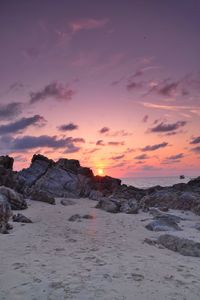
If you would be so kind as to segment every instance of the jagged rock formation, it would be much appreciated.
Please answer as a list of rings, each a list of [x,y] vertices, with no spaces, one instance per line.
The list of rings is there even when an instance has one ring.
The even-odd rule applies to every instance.
[[[44,156],[40,155],[34,155],[32,159],[30,167],[26,169],[24,169],[18,173],[18,190],[27,196],[34,198],[35,193],[44,192],[50,196],[57,197],[69,197],[73,198],[82,197],[88,197],[92,191],[98,191],[110,195],[120,186],[121,182],[119,179],[115,179],[108,176],[102,177],[98,176],[94,176],[92,170],[88,168],[81,166],[78,160],[61,159],[56,162],[50,160]]]
[[[16,186],[16,172],[13,172],[13,167],[14,159],[6,155],[7,156],[0,156],[0,186],[4,185],[5,186],[12,188],[15,188]]]
[[[27,208],[27,204],[26,201],[23,196],[12,189],[9,188],[4,186],[0,186],[0,195],[3,195],[7,200],[11,206],[11,209],[16,210],[20,210],[25,209]]]

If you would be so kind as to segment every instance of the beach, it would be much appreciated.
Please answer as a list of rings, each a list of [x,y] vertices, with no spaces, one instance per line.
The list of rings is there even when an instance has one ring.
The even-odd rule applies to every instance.
[[[141,212],[136,215],[123,214],[111,214],[95,208],[97,202],[87,199],[72,199],[73,205],[63,206],[58,197],[55,205],[28,200],[28,209],[22,212],[34,222],[30,224],[12,223],[15,228],[6,235],[1,235],[0,250],[1,263],[0,274],[0,300],[61,300],[66,299],[89,300],[97,299],[114,300],[141,300],[146,299],[173,300],[199,300],[200,288],[200,258],[184,256],[159,246],[149,245],[144,240],[158,237],[161,233],[148,231],[145,226],[151,218],[148,213]],[[199,240],[199,232],[192,226],[199,221],[199,217],[191,212],[182,213],[186,220],[180,224],[184,227],[184,231],[176,233],[176,235],[183,235],[193,239]],[[92,215],[93,219],[83,219],[72,222],[68,220],[73,214]],[[173,214],[182,214],[174,210]]]

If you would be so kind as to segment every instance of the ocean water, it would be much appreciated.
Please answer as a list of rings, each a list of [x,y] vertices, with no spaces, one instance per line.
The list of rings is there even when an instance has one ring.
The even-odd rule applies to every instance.
[[[121,178],[122,182],[122,184],[131,185],[140,188],[147,188],[158,185],[163,186],[171,186],[178,183],[186,183],[196,177],[191,177],[185,176],[185,178],[184,179],[180,179],[179,176],[171,176],[169,177],[143,177],[139,178],[134,177],[130,178]]]

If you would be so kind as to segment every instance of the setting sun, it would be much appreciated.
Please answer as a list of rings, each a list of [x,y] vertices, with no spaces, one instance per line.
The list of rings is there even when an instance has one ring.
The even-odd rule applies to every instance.
[[[104,174],[104,170],[102,169],[98,169],[98,175],[102,176]]]

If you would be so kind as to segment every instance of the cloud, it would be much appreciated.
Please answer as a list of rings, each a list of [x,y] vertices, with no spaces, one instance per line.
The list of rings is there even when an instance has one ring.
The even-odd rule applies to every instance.
[[[34,47],[29,47],[31,48],[28,48],[22,51],[22,54],[26,57],[30,59],[34,59],[38,58],[38,57],[40,53],[39,49],[38,49]]]
[[[148,115],[145,115],[142,120],[144,124],[145,123],[148,121],[149,117]]]
[[[174,155],[173,155],[166,158],[166,160],[170,160],[170,161],[174,160],[178,160],[183,158],[184,156],[184,154],[182,153]]]
[[[162,87],[154,87],[154,90],[157,90],[158,93],[163,96],[169,97],[173,97],[175,93],[176,92],[180,82],[178,81],[174,82],[172,82],[164,84]]]
[[[107,24],[110,21],[107,19],[101,19],[87,18],[89,19],[85,19],[73,21],[69,23],[69,25],[72,31],[72,33],[76,33],[83,30],[90,30],[104,28]]]
[[[0,120],[5,119],[12,119],[17,116],[22,112],[22,103],[18,102],[13,102],[11,103],[5,104],[1,104],[0,107]]]
[[[200,136],[193,138],[191,142],[189,143],[192,144],[196,144],[200,143]]]
[[[144,160],[149,159],[149,156],[145,154],[143,154],[136,156],[135,159],[138,160]]]
[[[110,141],[112,142],[108,142],[108,145],[113,146],[125,145],[124,144],[124,142]]]
[[[33,117],[25,118],[21,118],[20,120],[3,125],[0,126],[0,133],[1,135],[12,134],[21,132],[30,126],[44,126],[46,123],[46,121],[42,116],[38,115],[34,115]]]
[[[41,101],[47,100],[48,98],[52,98],[55,100],[63,100],[68,101],[72,99],[72,97],[75,93],[74,91],[66,86],[64,86],[55,81],[45,86],[44,88],[37,92],[31,92],[30,95],[30,104],[34,104]]]
[[[109,132],[111,130],[107,127],[104,127],[100,129],[99,132],[99,133],[103,134]]]
[[[200,146],[198,146],[193,148],[190,150],[196,153],[200,154]]]
[[[159,123],[159,124],[152,128],[150,128],[150,131],[153,132],[168,132],[176,130],[186,125],[188,123],[185,121],[177,121],[177,122],[169,124],[167,124],[163,122]]]
[[[143,165],[141,169],[144,171],[157,171],[162,170],[162,168],[150,165]]]
[[[128,132],[124,130],[117,130],[119,131],[109,132],[107,133],[106,136],[111,137],[121,137],[132,136],[133,134],[132,132]]]
[[[78,125],[77,125],[73,123],[67,123],[69,124],[59,126],[58,129],[61,131],[70,131],[78,129]]]
[[[123,158],[124,158],[125,155],[124,154],[122,155],[111,157],[112,160],[119,160]]]
[[[63,138],[59,138],[56,136],[40,135],[42,136],[33,136],[25,135],[27,136],[19,137],[15,138],[7,136],[3,141],[9,149],[14,150],[22,150],[20,151],[38,148],[42,148],[46,147],[56,149],[62,148],[66,148],[66,151],[68,151],[68,153],[77,152],[80,148],[75,146],[74,143],[77,141],[71,137]]]
[[[151,145],[147,145],[147,146],[141,149],[141,151],[145,152],[148,151],[154,151],[158,149],[166,147],[168,144],[167,142],[163,142],[163,143]]]
[[[73,138],[73,142],[78,143],[85,143],[85,139],[81,138]]]
[[[126,87],[128,91],[130,91],[134,89],[140,88],[144,85],[140,82],[130,81],[127,85]]]
[[[97,146],[105,146],[105,144],[103,140],[98,140],[96,143]]]

